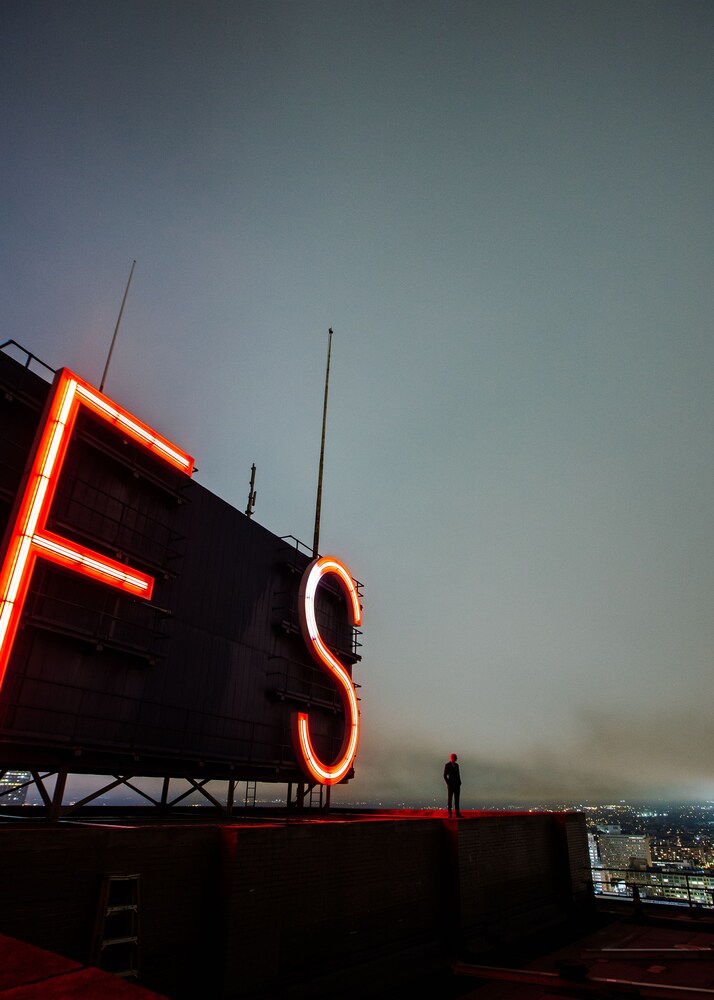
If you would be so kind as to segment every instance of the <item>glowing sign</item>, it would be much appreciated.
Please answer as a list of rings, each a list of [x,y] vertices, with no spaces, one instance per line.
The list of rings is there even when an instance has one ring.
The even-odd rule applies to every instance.
[[[3,683],[17,631],[30,587],[33,570],[38,558],[146,600],[151,599],[154,583],[153,577],[56,533],[47,528],[56,491],[80,408],[84,407],[167,464],[190,477],[194,471],[192,458],[66,368],[56,373],[26,472],[11,518],[0,569],[0,689]],[[300,586],[299,606],[302,634],[311,655],[337,685],[345,712],[344,735],[337,759],[331,763],[323,762],[314,749],[307,712],[298,712],[293,717],[295,754],[300,767],[310,779],[329,786],[344,780],[354,763],[359,737],[359,708],[354,684],[346,667],[338,660],[319,632],[316,615],[316,595],[321,579],[328,574],[336,575],[347,599],[351,624],[361,625],[361,607],[356,585],[345,565],[333,556],[313,560],[305,571]]]
[[[81,574],[145,599],[151,598],[154,581],[152,577],[49,531],[46,527],[50,510],[72,432],[80,406],[84,406],[161,459],[189,476],[193,473],[193,459],[68,370],[62,369],[57,373],[47,405],[45,422],[38,432],[39,440],[6,549],[0,576],[0,688],[4,678],[13,643],[28,590],[36,557],[41,557]]]
[[[345,710],[345,729],[343,741],[337,760],[331,764],[325,764],[317,756],[310,737],[307,713],[296,713],[294,720],[294,741],[299,764],[308,776],[319,783],[330,785],[338,783],[347,775],[355,758],[359,735],[359,711],[355,687],[348,672],[329,649],[320,634],[316,621],[315,600],[318,584],[324,575],[331,573],[337,576],[347,596],[353,624],[361,625],[361,610],[358,593],[351,575],[343,563],[333,557],[325,556],[312,562],[306,570],[301,583],[299,608],[302,633],[308,648],[316,661],[323,666],[337,683]]]

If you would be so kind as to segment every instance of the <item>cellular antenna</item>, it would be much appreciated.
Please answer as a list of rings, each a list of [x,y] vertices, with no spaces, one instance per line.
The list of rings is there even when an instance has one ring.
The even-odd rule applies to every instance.
[[[328,395],[330,364],[331,346],[333,331],[331,327],[329,330],[327,359],[325,383],[322,428],[317,491],[315,517],[313,545],[313,557],[317,558],[319,554],[319,540],[321,507],[325,441]]]
[[[134,271],[136,259],[132,263],[130,272],[121,305],[116,324],[110,347],[104,370],[99,388],[99,392],[103,392],[107,374],[113,351],[119,327],[122,317],[129,289]]]
[[[245,515],[250,519],[252,516],[256,501],[257,494],[254,487],[255,485],[256,465],[252,463],[251,470],[251,474],[248,499]]]

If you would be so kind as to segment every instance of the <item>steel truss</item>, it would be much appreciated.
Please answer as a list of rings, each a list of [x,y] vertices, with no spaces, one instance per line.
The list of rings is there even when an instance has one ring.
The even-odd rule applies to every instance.
[[[144,808],[152,807],[161,812],[167,812],[178,806],[197,791],[219,814],[232,816],[237,802],[236,793],[239,783],[238,779],[225,779],[226,793],[224,803],[208,790],[206,786],[209,782],[223,779],[163,776],[160,795],[156,797],[135,784],[136,779],[146,776],[134,774],[112,774],[111,779],[77,801],[65,802],[67,779],[73,772],[67,769],[24,771],[31,776],[26,781],[10,785],[0,792],[0,807],[4,796],[25,788],[35,787],[42,801],[44,810],[43,818],[50,822],[56,822],[94,803],[103,795],[122,786],[128,788],[147,803]],[[287,809],[301,812],[304,808],[328,810],[330,806],[330,786],[304,782],[297,783],[293,794],[293,783],[289,782],[287,789]],[[256,781],[246,780],[243,807],[256,808]],[[189,785],[177,794],[171,787],[171,782],[183,782]],[[17,772],[20,768],[0,769],[0,782],[11,770]],[[98,775],[99,778],[109,778],[109,775]],[[47,784],[54,778],[54,786]]]

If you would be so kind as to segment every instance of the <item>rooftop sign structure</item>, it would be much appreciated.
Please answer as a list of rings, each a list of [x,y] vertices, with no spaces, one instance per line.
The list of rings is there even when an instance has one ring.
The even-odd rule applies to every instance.
[[[71,371],[59,369],[51,386],[0,353],[0,437],[5,454],[18,456],[0,486],[5,531],[0,564],[0,763],[107,774],[133,764],[133,773],[316,783],[328,786],[351,778],[359,737],[359,705],[352,676],[362,615],[359,589],[346,566],[332,555],[310,559],[293,540],[277,537],[193,482],[194,458]]]

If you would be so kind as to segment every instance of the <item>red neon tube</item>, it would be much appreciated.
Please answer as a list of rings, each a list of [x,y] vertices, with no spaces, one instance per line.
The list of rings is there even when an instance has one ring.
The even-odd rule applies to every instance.
[[[325,556],[312,562],[307,568],[301,581],[299,609],[302,634],[314,660],[326,669],[338,686],[345,710],[345,730],[341,748],[337,760],[330,764],[321,761],[314,749],[310,736],[308,714],[303,712],[296,713],[293,720],[295,749],[299,764],[308,777],[321,784],[331,785],[342,781],[352,766],[357,750],[360,726],[358,702],[354,685],[347,670],[331,652],[320,635],[316,620],[315,603],[317,588],[323,576],[330,573],[337,576],[348,599],[353,625],[360,625],[362,620],[359,596],[354,580],[344,564],[334,557]]]
[[[47,530],[48,517],[79,408],[82,404],[164,461],[188,475],[193,473],[193,459],[70,371],[62,369],[57,372],[47,404],[45,421],[38,433],[37,442],[24,492],[18,501],[16,518],[5,549],[0,576],[0,688],[3,682],[30,582],[35,560],[39,557],[129,593],[150,599],[154,581],[152,577]]]

